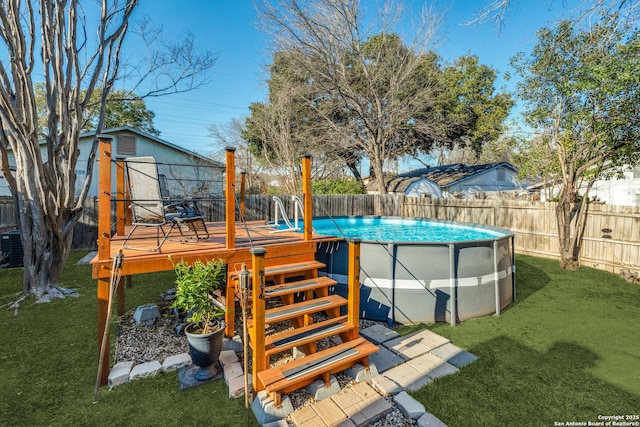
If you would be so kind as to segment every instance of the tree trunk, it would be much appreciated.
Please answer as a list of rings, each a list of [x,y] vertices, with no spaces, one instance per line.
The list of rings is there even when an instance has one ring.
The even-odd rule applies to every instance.
[[[48,302],[55,298],[62,298],[74,292],[59,286],[59,278],[69,256],[73,237],[73,225],[76,221],[71,218],[72,216],[64,212],[56,214],[42,214],[49,211],[46,207],[40,206],[40,200],[36,198],[28,200],[20,193],[19,198],[20,222],[21,238],[24,254],[23,296],[34,295],[37,302]]]
[[[574,198],[572,192],[566,190],[564,185],[560,192],[558,202],[556,208],[556,217],[558,232],[560,256],[560,262],[562,267],[569,270],[577,270],[580,266],[579,260],[576,254],[579,249],[575,246],[579,239],[572,239],[572,215],[574,212]]]

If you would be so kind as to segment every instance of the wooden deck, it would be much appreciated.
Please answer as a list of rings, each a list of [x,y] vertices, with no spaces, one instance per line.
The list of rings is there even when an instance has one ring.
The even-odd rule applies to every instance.
[[[266,261],[269,266],[269,259],[287,257],[294,261],[297,255],[315,251],[316,243],[336,239],[332,237],[314,235],[312,241],[305,241],[302,233],[290,231],[273,232],[273,228],[265,226],[265,222],[255,221],[245,225],[237,222],[235,230],[235,242],[232,248],[227,247],[225,223],[206,223],[210,238],[194,242],[181,242],[168,239],[157,252],[121,248],[125,236],[113,236],[110,241],[110,259],[101,259],[97,256],[91,261],[94,279],[109,277],[112,266],[112,258],[119,250],[123,251],[124,258],[122,266],[122,274],[126,276],[173,269],[171,258],[175,262],[182,260],[189,262],[218,258],[222,259],[229,265],[246,262],[249,266],[251,262],[250,248],[261,247],[267,249]],[[157,246],[156,229],[152,227],[139,227],[134,236],[135,240],[130,239],[127,245],[145,248],[153,248]],[[180,239],[180,232],[173,230],[170,239]],[[126,226],[125,235],[129,232],[130,228]]]

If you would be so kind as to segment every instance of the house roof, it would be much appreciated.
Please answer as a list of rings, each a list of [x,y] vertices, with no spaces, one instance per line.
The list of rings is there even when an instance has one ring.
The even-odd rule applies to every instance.
[[[429,180],[437,184],[445,191],[448,187],[470,178],[487,172],[495,168],[505,167],[517,173],[517,168],[506,162],[501,162],[497,163],[492,163],[476,165],[466,165],[459,163],[418,169],[403,173],[389,179],[387,186],[388,192],[403,192],[414,182],[425,179]]]
[[[113,134],[125,131],[136,134],[145,138],[166,146],[203,161],[221,167],[226,167],[223,163],[214,160],[208,157],[180,146],[176,145],[151,134],[139,130],[129,126],[118,127],[105,129],[100,132],[102,134]],[[80,138],[92,137],[96,135],[96,131],[90,131],[80,133]]]

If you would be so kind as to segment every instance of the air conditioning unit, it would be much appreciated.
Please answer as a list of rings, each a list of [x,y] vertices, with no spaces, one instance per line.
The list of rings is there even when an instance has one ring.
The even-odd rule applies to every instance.
[[[23,266],[23,250],[21,242],[20,231],[15,229],[14,231],[6,232],[0,235],[0,251],[2,254],[0,257],[0,264],[4,264],[8,263],[8,267],[19,267]]]

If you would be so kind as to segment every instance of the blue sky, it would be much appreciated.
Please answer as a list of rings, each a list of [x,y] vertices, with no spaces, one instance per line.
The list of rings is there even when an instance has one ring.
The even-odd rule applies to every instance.
[[[166,38],[187,30],[193,32],[199,45],[219,53],[219,58],[211,72],[211,83],[194,91],[148,100],[147,107],[156,113],[155,125],[161,132],[161,138],[195,151],[206,153],[215,151],[207,128],[212,124],[223,126],[232,119],[246,117],[251,102],[262,101],[266,98],[265,78],[267,78],[266,67],[270,62],[265,35],[257,29],[255,11],[250,0],[155,0],[140,3],[136,17],[148,15],[154,23],[163,26]],[[500,30],[492,24],[477,26],[461,25],[470,20],[485,2],[480,0],[456,0],[436,3],[440,9],[448,10],[439,35],[442,40],[436,50],[447,62],[468,53],[479,55],[481,63],[490,65],[502,73],[510,71],[509,58],[520,51],[529,52],[535,44],[535,33],[539,28],[551,25],[563,16],[569,16],[572,8],[581,4],[583,0],[512,0],[512,6],[504,27]],[[509,90],[514,89],[516,80],[512,78],[510,82],[499,81],[497,87],[504,86]],[[512,118],[517,119],[519,106]]]

